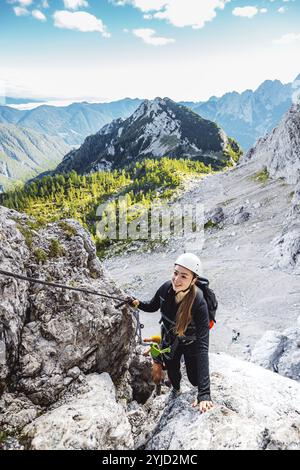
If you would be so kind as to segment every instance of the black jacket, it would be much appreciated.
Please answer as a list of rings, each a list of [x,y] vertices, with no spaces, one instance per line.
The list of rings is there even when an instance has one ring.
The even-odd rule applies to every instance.
[[[197,294],[192,307],[192,320],[185,333],[186,337],[195,336],[195,341],[190,345],[185,346],[181,344],[180,347],[189,351],[193,355],[197,355],[198,383],[198,400],[211,400],[210,393],[209,360],[208,356],[209,342],[209,318],[207,305],[203,293],[200,288],[196,287]],[[162,314],[162,319],[164,326],[164,330],[172,330],[173,323],[176,319],[176,315],[179,305],[175,301],[175,293],[172,287],[172,281],[167,281],[159,288],[152,299],[148,302],[140,302],[139,307],[142,310],[148,312],[154,312],[160,309]],[[172,343],[176,338],[175,334],[170,331],[170,338]]]

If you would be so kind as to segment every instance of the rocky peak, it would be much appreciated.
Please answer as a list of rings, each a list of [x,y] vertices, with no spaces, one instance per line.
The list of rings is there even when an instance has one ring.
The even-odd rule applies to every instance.
[[[274,91],[275,91],[282,88],[283,85],[281,81],[279,80],[266,80],[257,88],[256,93],[261,94],[265,94],[274,93]]]
[[[168,98],[163,98],[157,97],[153,100],[144,100],[141,104],[133,114],[130,119],[131,123],[139,119],[143,118],[143,119],[147,118],[156,119],[163,113],[164,118],[172,118],[172,115],[170,114],[170,110],[167,109],[168,105],[172,104],[176,105],[177,104]]]
[[[288,99],[291,100],[292,91],[291,84],[283,85],[280,80],[267,80],[261,84],[255,92],[255,97],[256,101],[260,102],[261,105],[266,106],[266,110],[269,111],[276,106],[281,104]]]
[[[87,173],[107,168],[119,168],[146,157],[154,158],[166,156],[177,158],[194,158],[207,164],[211,164],[215,168],[224,166],[230,159],[231,155],[239,151],[238,146],[228,139],[224,131],[214,122],[204,119],[183,105],[179,105],[167,97],[163,98],[158,97],[153,100],[144,100],[133,114],[125,120],[118,119],[105,126],[96,134],[87,138],[82,146],[67,156],[54,172],[59,173],[74,169],[79,173]]]

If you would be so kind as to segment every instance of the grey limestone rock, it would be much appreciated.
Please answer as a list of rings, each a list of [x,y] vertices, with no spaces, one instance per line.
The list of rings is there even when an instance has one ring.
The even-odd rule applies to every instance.
[[[133,439],[129,422],[121,405],[117,403],[115,388],[108,373],[101,374],[91,374],[87,376],[87,390],[54,409],[39,417],[23,429],[23,436],[27,441],[28,448],[36,450],[79,450],[128,450],[133,448]]]
[[[300,449],[299,434],[300,426],[299,411],[299,394],[300,388],[297,382],[273,373],[253,364],[222,354],[211,354],[211,373],[214,407],[209,411],[201,415],[197,409],[192,408],[191,404],[195,396],[195,392],[186,392],[176,399],[168,404],[145,446],[146,450],[215,450],[244,449],[256,450],[286,449],[293,450]]]
[[[282,375],[298,381],[300,381],[300,317],[299,317],[296,325],[285,330],[281,333],[277,331],[268,330],[256,344],[251,352],[250,360],[255,363],[270,370],[277,372]]]
[[[66,389],[81,373],[100,372],[108,372],[115,382],[127,370],[134,330],[133,317],[127,308],[117,309],[113,300],[89,294],[34,284],[0,275],[0,338],[3,350],[0,360],[0,385],[2,390],[12,389],[24,394],[36,405],[46,406],[56,401]],[[93,243],[87,231],[77,222],[68,220],[63,223],[52,223],[34,232],[30,227],[30,218],[0,206],[0,269],[14,272],[61,284],[84,288],[108,295],[123,297],[121,290],[104,274]],[[42,250],[46,254],[42,263],[36,255]]]

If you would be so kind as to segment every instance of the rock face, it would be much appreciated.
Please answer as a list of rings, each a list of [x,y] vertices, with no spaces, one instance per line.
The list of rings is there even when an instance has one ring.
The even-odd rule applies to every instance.
[[[251,353],[251,361],[263,367],[295,380],[300,381],[300,317],[299,317],[296,325],[286,330],[281,333],[277,331],[267,331],[255,346]]]
[[[240,163],[244,163],[250,160],[256,160],[261,166],[265,165],[270,176],[276,178],[282,177],[286,179],[288,183],[295,184],[300,180],[300,104],[292,106],[289,111],[285,114],[283,118],[277,127],[265,137],[259,139],[255,146],[241,159]]]
[[[1,321],[0,326],[0,393],[5,389],[7,377],[16,369],[18,361],[18,352],[21,339],[22,330],[25,323],[26,315],[26,311],[28,304],[28,284],[23,282],[19,284],[17,281],[1,276],[0,279],[1,286],[0,317]],[[29,250],[22,234],[17,228],[17,223],[12,217],[18,218],[20,224],[27,219],[19,214],[0,207],[0,265],[3,270],[25,272],[25,262],[29,257]]]
[[[295,189],[292,201],[292,205],[285,224],[281,234],[273,240],[272,247],[270,254],[274,259],[273,264],[274,268],[279,268],[285,271],[294,273],[295,274],[300,274],[300,181]]]
[[[73,450],[77,449],[84,450],[128,450],[133,448],[133,441],[130,424],[122,406],[116,402],[115,389],[110,377],[106,372],[102,374],[89,374],[86,379],[86,390],[80,394],[35,420],[23,430],[23,436],[29,443],[30,450]]]
[[[104,126],[97,134],[89,136],[78,150],[71,151],[58,166],[54,173],[62,173],[74,169],[80,174],[104,169],[119,168],[139,159],[147,157],[162,157],[162,156],[191,158],[199,160],[214,167],[221,167],[230,162],[233,154],[238,160],[240,150],[238,146],[233,140],[228,138],[222,129],[215,123],[204,119],[187,108],[177,104],[169,98],[157,98],[152,101],[147,100],[143,101],[135,112],[126,120],[118,119]]]
[[[300,226],[299,222],[300,206],[300,104],[296,104],[288,111],[278,126],[267,136],[259,140],[255,146],[240,160],[239,164],[242,165],[251,162],[257,165],[257,169],[265,168],[271,178],[284,178],[287,183],[295,186],[294,195],[292,201],[292,206],[282,230],[281,234],[274,238],[269,255],[274,258],[273,266],[289,272],[300,273]]]
[[[126,308],[121,311],[115,308],[113,301],[82,293],[47,287],[10,278],[0,275],[0,319],[2,349],[5,349],[0,358],[0,380],[1,390],[16,391],[25,395],[35,404],[45,406],[55,402],[58,398],[79,375],[95,371],[108,372],[116,383],[127,368],[134,328],[131,314]],[[77,223],[71,220],[63,223],[53,223],[37,231],[32,229],[33,220],[0,206],[0,269],[19,273],[62,284],[83,287],[107,294],[123,296],[119,289],[104,275],[93,244],[88,233]]]
[[[201,414],[190,406],[196,394],[191,392],[184,393],[174,401],[169,403],[162,415],[145,447],[148,450],[193,450],[266,449],[270,450],[277,449],[300,449],[299,433],[300,429],[299,383],[265,370],[253,364],[238,360],[224,354],[211,355],[211,373],[213,396],[215,407],[205,414]]]

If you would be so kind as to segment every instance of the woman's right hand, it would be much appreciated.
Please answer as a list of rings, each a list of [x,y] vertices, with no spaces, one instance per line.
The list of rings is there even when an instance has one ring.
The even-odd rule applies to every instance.
[[[132,297],[127,297],[127,299],[126,300],[129,305],[134,308],[138,308],[140,302],[139,301],[139,300]]]

